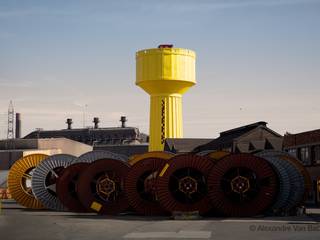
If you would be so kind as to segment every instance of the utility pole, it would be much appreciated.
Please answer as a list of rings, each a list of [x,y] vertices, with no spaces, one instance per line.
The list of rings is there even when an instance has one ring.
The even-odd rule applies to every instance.
[[[14,137],[14,109],[12,101],[10,101],[8,111],[8,126],[7,135],[7,139],[13,139]]]

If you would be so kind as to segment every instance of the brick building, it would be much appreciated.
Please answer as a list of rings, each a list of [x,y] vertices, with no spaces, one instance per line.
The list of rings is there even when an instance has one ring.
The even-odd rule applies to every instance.
[[[289,134],[289,133],[284,136],[283,149],[299,159],[308,170],[312,178],[314,191],[311,200],[312,201],[317,203],[317,205],[320,205],[320,162],[320,129],[310,131],[294,134]]]

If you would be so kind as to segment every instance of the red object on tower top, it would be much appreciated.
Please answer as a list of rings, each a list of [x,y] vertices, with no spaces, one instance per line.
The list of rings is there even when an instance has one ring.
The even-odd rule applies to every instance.
[[[162,44],[157,47],[159,48],[173,48],[173,44]]]

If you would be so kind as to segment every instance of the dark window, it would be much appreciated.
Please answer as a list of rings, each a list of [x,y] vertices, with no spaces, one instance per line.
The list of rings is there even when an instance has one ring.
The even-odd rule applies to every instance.
[[[312,150],[313,159],[313,163],[316,164],[320,164],[320,145],[317,145],[313,147],[312,149],[313,151]]]
[[[311,165],[310,149],[311,148],[306,147],[302,147],[301,149],[300,147],[300,159],[303,165]]]
[[[297,149],[288,149],[288,153],[293,156],[296,157],[297,157]]]

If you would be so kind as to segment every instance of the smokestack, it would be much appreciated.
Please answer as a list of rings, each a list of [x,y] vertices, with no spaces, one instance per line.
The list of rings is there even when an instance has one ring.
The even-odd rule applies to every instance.
[[[94,125],[94,129],[98,129],[100,127],[98,126],[99,122],[100,122],[98,117],[94,117],[93,121]]]
[[[121,127],[124,128],[126,127],[126,120],[127,122],[126,116],[121,116],[121,120],[120,118],[121,123]]]
[[[73,122],[71,118],[69,118],[66,120],[67,128],[68,129],[72,129],[72,124]]]
[[[21,138],[21,117],[20,113],[16,113],[16,117],[15,128],[15,138]]]

